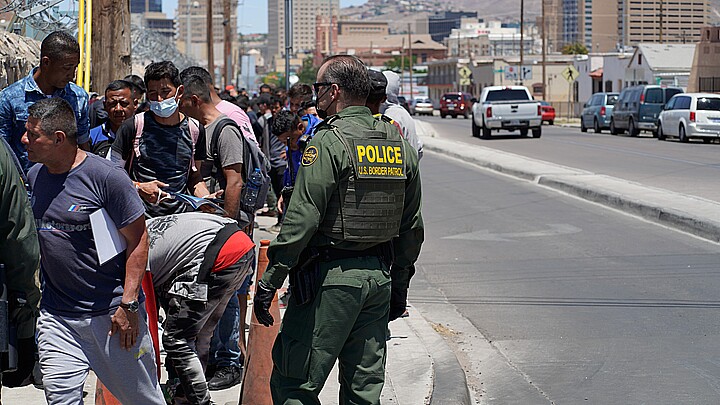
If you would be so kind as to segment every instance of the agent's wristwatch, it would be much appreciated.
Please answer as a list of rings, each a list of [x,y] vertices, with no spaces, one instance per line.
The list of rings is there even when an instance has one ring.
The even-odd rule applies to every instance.
[[[137,313],[139,310],[139,303],[136,299],[126,303],[121,302],[120,307],[121,307],[127,310],[132,313]]]

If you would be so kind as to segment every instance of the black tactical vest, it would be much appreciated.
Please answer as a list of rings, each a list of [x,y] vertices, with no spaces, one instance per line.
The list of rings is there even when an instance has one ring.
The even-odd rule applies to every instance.
[[[404,203],[406,173],[405,150],[402,139],[394,125],[378,120],[374,120],[374,129],[369,129],[345,119],[335,118],[327,122],[346,149],[351,161],[352,169],[348,179],[343,179],[332,195],[319,231],[333,239],[357,242],[380,243],[388,241],[398,236]]]

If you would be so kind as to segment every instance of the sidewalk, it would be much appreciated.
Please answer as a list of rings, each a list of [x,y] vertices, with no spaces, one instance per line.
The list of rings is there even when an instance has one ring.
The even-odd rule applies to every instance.
[[[590,201],[597,203],[716,242],[720,241],[720,204],[703,198],[648,186],[618,178],[594,173],[521,156],[482,146],[472,146],[440,137],[429,123],[416,120],[418,131],[424,143],[425,150],[439,153],[448,156],[498,172],[527,180]]]

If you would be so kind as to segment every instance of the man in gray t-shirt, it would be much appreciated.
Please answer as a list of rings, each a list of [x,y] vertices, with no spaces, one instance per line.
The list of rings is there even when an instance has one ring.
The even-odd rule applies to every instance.
[[[165,405],[165,401],[158,382],[154,351],[146,320],[141,289],[147,261],[148,248],[144,217],[144,206],[131,181],[122,169],[96,155],[77,149],[77,131],[73,110],[67,102],[59,97],[39,101],[28,109],[27,133],[22,137],[31,161],[36,162],[28,176],[33,191],[31,203],[40,242],[43,285],[40,316],[37,325],[38,349],[45,393],[48,404],[82,403],[84,384],[90,368],[120,402],[127,404]],[[90,215],[103,209],[128,246],[114,257],[101,263],[95,237],[103,228],[96,229]]]
[[[224,208],[230,217],[238,220],[244,227],[243,222],[248,221],[251,225],[253,220],[246,215],[241,215],[240,206],[241,193],[243,184],[242,174],[243,154],[243,136],[235,125],[225,125],[218,139],[217,151],[222,172],[215,175],[219,188],[223,190]],[[180,103],[180,108],[183,113],[200,121],[206,127],[206,149],[210,157],[214,152],[211,147],[213,134],[217,125],[224,119],[229,119],[212,104],[208,88],[198,76],[190,76],[183,80],[184,93]],[[212,177],[211,172],[213,164],[212,159],[203,163],[202,173],[204,178]]]

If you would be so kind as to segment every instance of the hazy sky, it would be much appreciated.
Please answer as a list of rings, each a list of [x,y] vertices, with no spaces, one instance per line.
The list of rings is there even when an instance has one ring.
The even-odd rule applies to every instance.
[[[267,0],[239,0],[243,5],[239,7],[238,24],[238,30],[243,33],[267,33]],[[173,17],[179,1],[187,1],[185,0],[163,0],[163,10],[169,17]],[[368,0],[340,0],[341,7],[345,7],[363,4]]]

